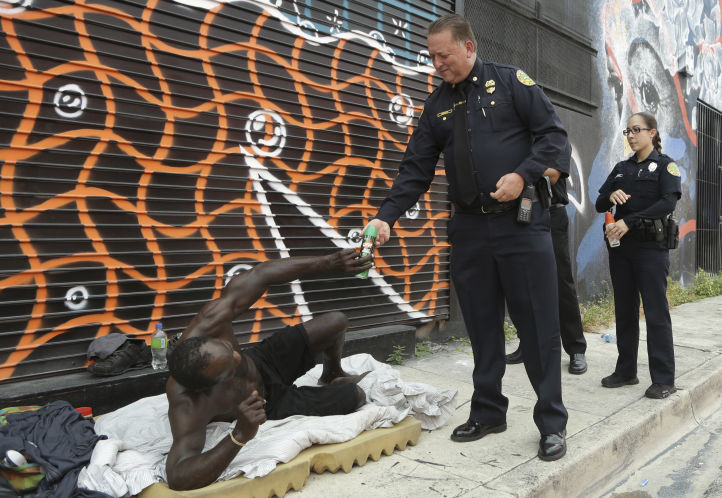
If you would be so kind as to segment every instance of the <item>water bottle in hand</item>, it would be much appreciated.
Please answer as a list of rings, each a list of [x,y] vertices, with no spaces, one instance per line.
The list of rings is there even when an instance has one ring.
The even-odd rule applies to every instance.
[[[152,337],[151,341],[152,361],[152,368],[155,370],[167,369],[167,351],[168,343],[167,336],[163,329],[162,323],[157,323],[155,327],[156,331]]]
[[[605,214],[605,228],[615,224],[614,218],[611,212],[607,211]],[[618,247],[620,244],[620,239],[608,237],[608,240],[610,247]]]
[[[616,337],[614,334],[608,333],[606,333],[601,336],[601,337],[604,342],[609,343],[616,343]]]

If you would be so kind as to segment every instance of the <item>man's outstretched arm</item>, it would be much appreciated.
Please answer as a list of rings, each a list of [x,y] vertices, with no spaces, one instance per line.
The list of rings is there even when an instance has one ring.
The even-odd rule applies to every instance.
[[[372,267],[372,256],[357,258],[357,250],[349,248],[340,250],[325,256],[294,257],[270,260],[259,263],[254,268],[233,277],[223,289],[221,297],[204,305],[188,326],[184,334],[217,336],[230,323],[228,322],[246,311],[265,293],[269,286],[289,282],[304,276],[338,275],[359,273]]]
[[[235,277],[226,285],[221,296],[222,300],[228,299],[232,302],[234,317],[244,312],[263,295],[270,286],[289,282],[305,276],[318,276],[352,274],[359,273],[372,267],[372,256],[358,258],[358,250],[349,248],[340,250],[325,256],[294,257],[271,260],[260,263],[251,270]]]
[[[173,442],[166,461],[166,474],[169,487],[175,490],[184,490],[197,489],[213,483],[235,457],[241,448],[228,436],[224,437],[215,447],[204,453],[202,451],[205,444],[206,425],[204,421],[193,415],[190,402],[180,401],[179,406],[169,408],[169,416],[173,438]],[[255,436],[259,426],[266,420],[264,405],[265,401],[255,392],[238,406],[238,418],[232,433],[235,440],[244,444]]]

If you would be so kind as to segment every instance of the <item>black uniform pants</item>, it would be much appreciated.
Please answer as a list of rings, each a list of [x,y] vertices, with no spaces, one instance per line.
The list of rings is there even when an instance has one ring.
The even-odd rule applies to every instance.
[[[551,233],[555,259],[557,267],[557,274],[560,329],[561,339],[564,351],[569,355],[580,353],[584,354],[587,346],[583,333],[582,321],[575,284],[572,274],[572,269],[569,248],[569,221],[565,205],[552,205],[550,209]]]
[[[647,349],[652,383],[674,385],[675,367],[672,328],[666,295],[667,279],[669,268],[669,253],[667,249],[658,248],[653,242],[636,242],[627,234],[622,240],[622,244],[616,248],[609,248],[609,263],[615,301],[615,307],[618,356],[615,372],[623,376],[635,376],[637,372],[637,363],[639,340],[639,315],[640,293],[644,310],[647,333]]]
[[[532,224],[524,225],[515,222],[516,210],[495,214],[456,213],[449,223],[448,232],[451,245],[451,272],[474,355],[473,392],[469,419],[485,424],[496,424],[505,422],[508,400],[502,393],[501,381],[505,370],[504,352],[505,344],[503,325],[506,305],[520,336],[525,369],[538,398],[534,410],[534,420],[541,434],[557,433],[565,428],[568,416],[562,400],[558,308],[555,262],[550,233],[548,211],[538,202],[533,202]]]

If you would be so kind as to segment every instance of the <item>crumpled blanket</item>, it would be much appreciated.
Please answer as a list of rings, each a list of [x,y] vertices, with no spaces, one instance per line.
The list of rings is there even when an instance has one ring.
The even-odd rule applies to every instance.
[[[342,366],[346,372],[354,374],[371,371],[359,384],[366,394],[368,402],[381,406],[392,406],[405,414],[399,421],[409,415],[421,421],[423,430],[434,430],[444,425],[453,414],[456,408],[456,391],[438,390],[426,384],[420,383],[406,383],[401,380],[400,373],[390,365],[376,361],[370,354],[358,354],[342,359]],[[317,384],[322,371],[322,365],[318,364],[293,383],[299,386],[312,386]]]
[[[365,430],[392,426],[410,415],[420,420],[424,429],[432,430],[444,425],[455,411],[457,391],[439,390],[425,384],[403,382],[398,371],[366,354],[359,354],[342,359],[342,368],[351,375],[371,371],[359,384],[366,393],[369,402],[354,413],[346,415],[315,417],[297,415],[281,420],[269,420],[261,426],[256,436],[243,447],[217,480],[226,480],[243,473],[247,478],[261,477],[271,472],[277,464],[289,462],[304,449],[314,444],[329,444],[351,440]],[[173,441],[167,415],[168,403],[164,394],[143,399],[99,418],[96,422],[95,433],[106,435],[108,439],[97,444],[88,466],[82,469],[78,479],[78,486],[101,491],[115,497],[134,495],[156,482],[166,482],[165,460]],[[235,422],[215,422],[208,425],[204,451],[211,449],[226,436]],[[318,365],[296,381],[296,385],[316,385],[323,366]]]

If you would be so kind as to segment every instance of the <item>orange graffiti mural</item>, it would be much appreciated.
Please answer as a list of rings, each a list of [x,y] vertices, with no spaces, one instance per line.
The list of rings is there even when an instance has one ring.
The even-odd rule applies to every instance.
[[[153,322],[162,321],[171,334],[182,330],[203,303],[218,296],[230,276],[258,262],[283,256],[325,254],[336,248],[356,246],[358,234],[389,188],[423,100],[433,86],[431,71],[404,70],[372,36],[337,36],[319,43],[277,10],[253,1],[202,8],[152,0],[145,5],[108,1],[80,0],[72,4],[50,3],[0,12],[3,45],[0,60],[7,69],[0,77],[3,124],[0,134],[0,241],[5,249],[0,278],[0,381],[83,369],[88,343],[113,331],[147,337]],[[374,278],[294,282],[274,287],[256,304],[254,313],[233,323],[241,342],[252,342],[279,328],[333,308],[345,311],[353,328],[426,321],[448,317],[448,245],[445,238],[446,192],[442,179],[396,227],[397,238],[377,256]]]

